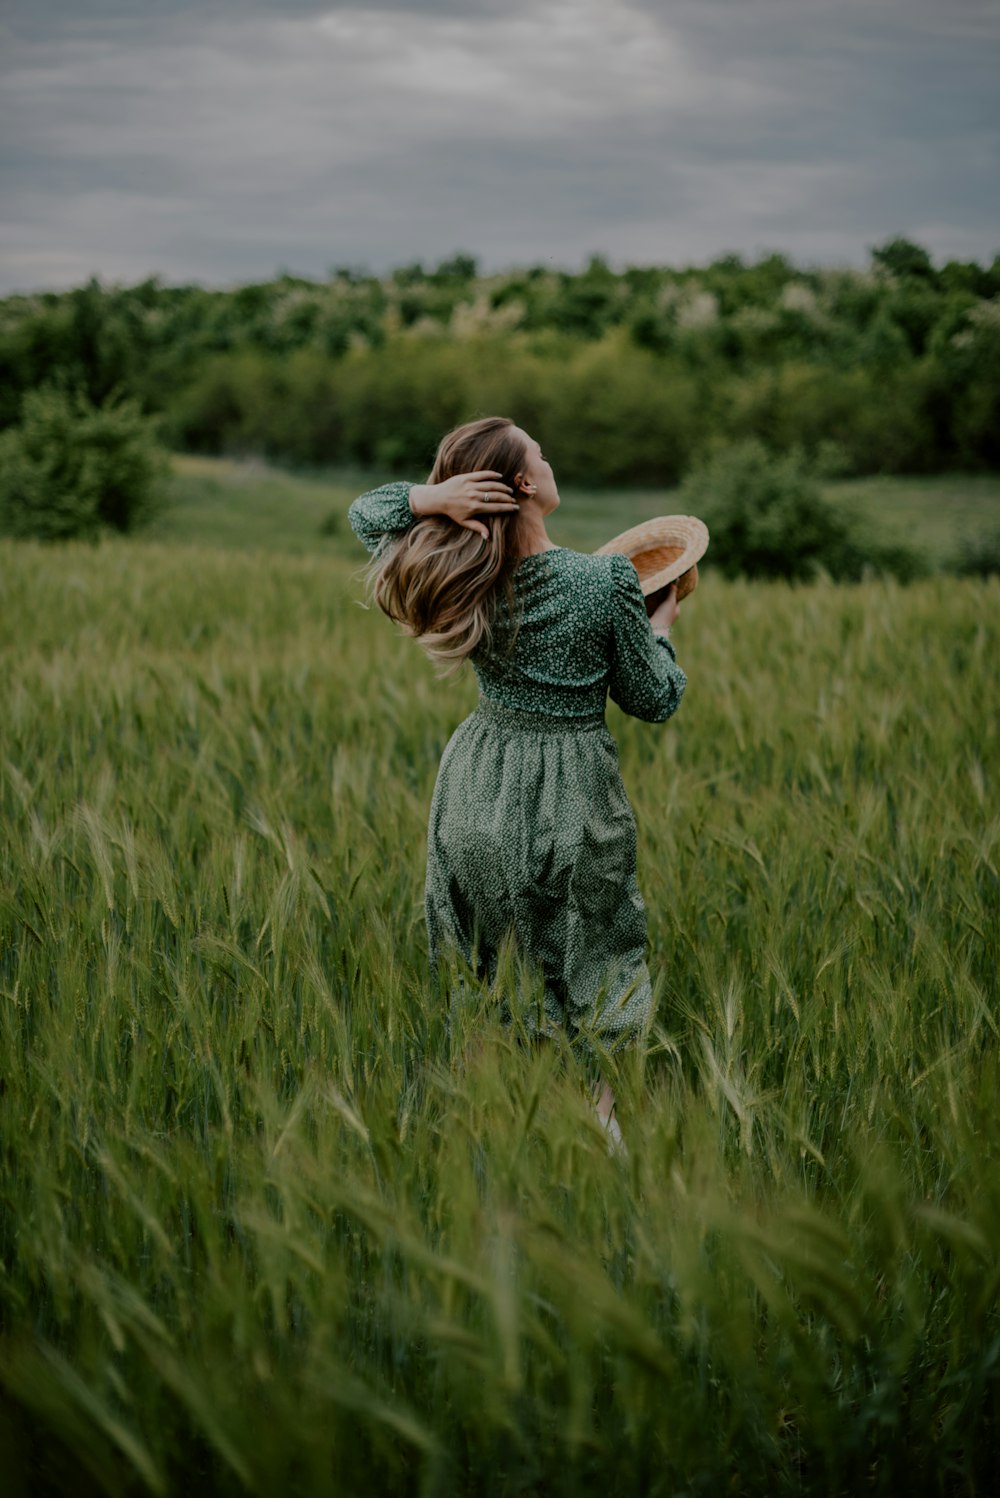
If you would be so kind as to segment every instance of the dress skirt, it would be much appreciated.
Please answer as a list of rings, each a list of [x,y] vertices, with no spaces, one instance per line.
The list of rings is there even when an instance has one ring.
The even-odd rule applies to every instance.
[[[641,1041],[652,1018],[652,996],[645,958],[646,916],[636,877],[636,825],[620,774],[616,745],[601,715],[581,719],[521,712],[481,697],[478,708],[455,730],[443,754],[430,809],[426,890],[426,914],[431,958],[435,966],[449,948],[455,948],[480,976],[493,981],[501,948],[513,936],[517,951],[537,964],[544,977],[544,1013],[528,1024],[550,1032],[560,1027],[580,1053],[611,1052]]]

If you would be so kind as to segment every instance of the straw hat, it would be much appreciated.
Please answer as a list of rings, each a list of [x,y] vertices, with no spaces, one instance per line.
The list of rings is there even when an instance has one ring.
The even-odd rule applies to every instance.
[[[630,558],[638,573],[642,590],[648,604],[654,594],[661,592],[672,582],[676,582],[678,602],[693,591],[698,581],[697,561],[704,555],[709,543],[708,529],[698,517],[684,515],[655,517],[626,531],[600,547],[596,555],[623,554]]]

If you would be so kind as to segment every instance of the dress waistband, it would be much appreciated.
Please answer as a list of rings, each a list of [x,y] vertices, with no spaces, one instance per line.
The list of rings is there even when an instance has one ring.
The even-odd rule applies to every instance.
[[[474,715],[514,730],[557,733],[598,731],[606,727],[604,713],[584,715],[561,715],[523,711],[507,707],[489,697],[480,695]]]

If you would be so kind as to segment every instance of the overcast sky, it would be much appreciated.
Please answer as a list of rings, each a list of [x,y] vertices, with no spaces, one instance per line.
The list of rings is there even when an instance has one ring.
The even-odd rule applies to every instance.
[[[1000,0],[468,0],[144,0],[0,0],[0,291],[67,286],[90,276],[132,282],[156,272],[167,280],[229,285],[289,270],[318,277],[337,265],[388,267],[468,251],[488,269],[543,262],[575,268],[596,251],[615,263],[692,263],[732,250],[751,256],[777,247],[801,263],[865,263],[869,246],[901,233],[924,243],[936,256],[991,260],[1000,245]]]

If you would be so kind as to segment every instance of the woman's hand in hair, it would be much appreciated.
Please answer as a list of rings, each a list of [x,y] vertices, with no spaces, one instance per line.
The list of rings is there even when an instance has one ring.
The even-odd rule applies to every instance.
[[[512,513],[519,508],[511,490],[503,481],[500,473],[485,470],[456,476],[435,484],[415,485],[409,490],[409,507],[417,518],[439,515],[447,517],[462,527],[475,531],[488,539],[489,532],[485,523],[475,517],[485,513]]]

